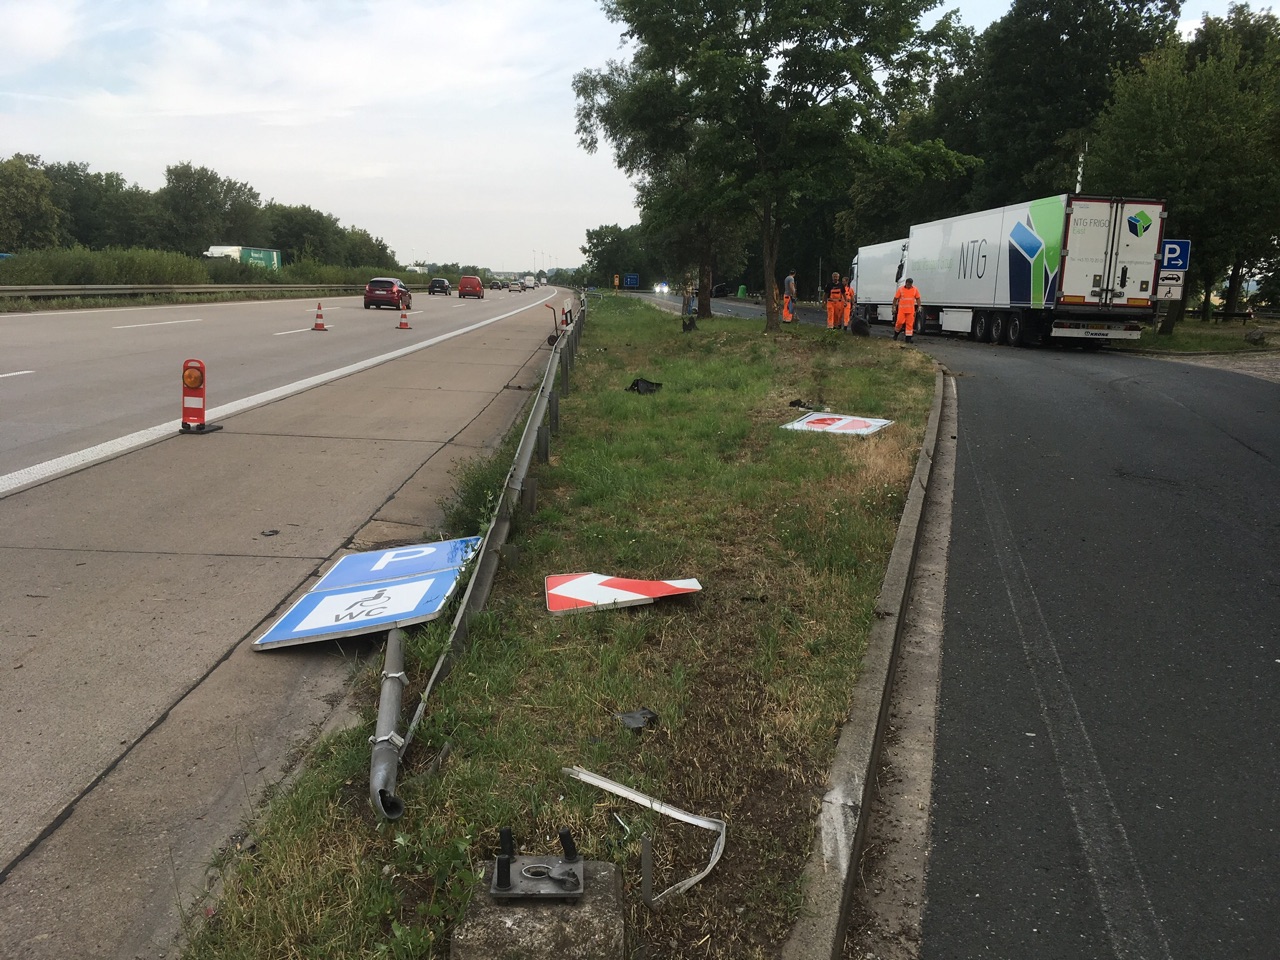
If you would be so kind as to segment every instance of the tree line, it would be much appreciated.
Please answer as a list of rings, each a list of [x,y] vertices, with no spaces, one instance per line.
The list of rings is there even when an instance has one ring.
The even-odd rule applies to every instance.
[[[121,174],[92,172],[86,162],[42,162],[38,155],[16,154],[0,163],[0,251],[9,253],[79,247],[95,250],[141,248],[199,257],[210,246],[224,244],[280,249],[284,264],[312,263],[325,266],[395,269],[397,257],[384,241],[360,227],[343,227],[335,216],[308,206],[265,202],[251,185],[221,176],[211,169],[186,162],[166,167],[164,186],[152,192],[127,182]]]
[[[588,282],[607,284],[622,270],[689,282],[699,290],[699,313],[708,314],[711,278],[765,293],[769,328],[776,328],[776,283],[793,265],[811,297],[830,270],[845,272],[858,246],[907,236],[909,225],[1064,192],[1161,199],[1169,203],[1164,235],[1192,241],[1192,271],[1185,291],[1205,312],[1216,294],[1236,311],[1247,292],[1257,306],[1280,301],[1280,20],[1238,3],[1223,18],[1205,17],[1191,38],[1178,35],[1179,0],[1014,0],[1007,14],[979,33],[959,25],[953,12],[922,26],[936,0],[781,0],[734,6],[689,0],[659,11],[647,0],[601,0],[607,16],[622,25],[631,57],[575,76],[579,144],[591,152],[608,143],[617,165],[636,182],[640,223],[589,229],[583,251]]]

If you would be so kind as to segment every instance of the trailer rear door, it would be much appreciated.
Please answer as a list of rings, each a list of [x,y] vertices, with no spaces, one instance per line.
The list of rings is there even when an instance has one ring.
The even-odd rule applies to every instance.
[[[1111,307],[1148,307],[1153,300],[1163,226],[1163,206],[1162,202],[1073,197],[1067,210],[1067,230],[1059,301],[1065,305],[1093,305]]]

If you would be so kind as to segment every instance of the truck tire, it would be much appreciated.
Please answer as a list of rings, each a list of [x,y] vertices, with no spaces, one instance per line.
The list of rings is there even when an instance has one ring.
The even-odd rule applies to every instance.
[[[988,311],[979,311],[974,314],[973,329],[974,339],[983,343],[990,343],[992,338],[991,315]]]
[[[990,325],[990,338],[992,343],[999,344],[1003,344],[1007,342],[1007,332],[1008,320],[1007,315],[997,311],[991,314]]]
[[[1007,326],[1007,338],[1010,345],[1016,347],[1024,346],[1027,341],[1026,321],[1022,314],[1015,312],[1009,316]]]

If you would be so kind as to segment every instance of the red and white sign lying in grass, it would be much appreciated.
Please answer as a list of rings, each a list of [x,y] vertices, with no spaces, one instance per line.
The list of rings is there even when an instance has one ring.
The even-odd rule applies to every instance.
[[[893,421],[875,418],[849,416],[818,412],[813,412],[795,421],[782,425],[783,429],[864,435],[869,435],[893,423]]]
[[[638,605],[652,603],[657,598],[701,591],[701,584],[695,579],[669,580],[640,580],[589,573],[567,574],[545,577],[547,608],[551,613],[564,613],[577,610]]]

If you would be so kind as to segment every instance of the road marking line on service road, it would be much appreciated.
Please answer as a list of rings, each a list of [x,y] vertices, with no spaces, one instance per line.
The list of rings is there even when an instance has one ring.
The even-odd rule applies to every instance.
[[[1054,639],[1018,548],[996,482],[980,468],[966,437],[965,452],[974,469],[981,507],[986,519],[1005,590],[1036,693],[1075,828],[1117,960],[1170,960],[1171,954],[1160,922],[1155,914],[1145,883],[1080,713]]]
[[[111,328],[119,330],[154,326],[178,324],[196,322],[203,322],[203,318],[188,319],[165,321],[117,326]]]
[[[34,373],[34,371],[28,370],[18,371],[8,373],[0,374],[0,379],[10,377],[25,375]]]
[[[29,467],[0,476],[0,497],[61,475],[66,474],[178,435],[182,421],[174,420]],[[211,420],[225,418],[377,366],[485,327],[514,315],[525,308],[520,308],[396,350],[207,410],[206,419]]]

